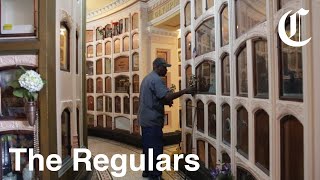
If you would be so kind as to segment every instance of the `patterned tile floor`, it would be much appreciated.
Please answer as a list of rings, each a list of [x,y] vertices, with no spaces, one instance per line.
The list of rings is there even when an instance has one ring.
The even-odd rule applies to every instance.
[[[140,171],[135,172],[130,169],[129,154],[135,154],[136,160],[135,165],[139,165],[141,159],[138,158],[142,151],[141,149],[128,145],[118,142],[106,139],[94,137],[89,137],[88,140],[89,148],[93,156],[100,154],[105,154],[110,160],[113,154],[127,154],[127,170],[125,176],[120,178],[112,176],[110,172],[115,171],[109,166],[107,171],[100,172],[96,171],[96,173],[92,180],[108,180],[112,179],[117,180],[146,180],[149,178],[142,178]],[[164,171],[162,177],[166,180],[183,180],[184,176],[182,172],[168,171]],[[165,146],[164,153],[169,154],[174,151],[177,147],[177,145],[173,145],[171,146]],[[120,165],[120,161],[118,161],[117,165]]]

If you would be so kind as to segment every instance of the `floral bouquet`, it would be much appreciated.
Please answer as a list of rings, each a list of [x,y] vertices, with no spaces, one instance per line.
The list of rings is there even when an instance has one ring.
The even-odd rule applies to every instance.
[[[228,163],[224,163],[221,168],[217,167],[210,172],[212,179],[213,180],[232,180],[233,178],[231,171],[231,165]]]
[[[173,83],[170,88],[169,88],[171,93],[174,93],[176,89],[176,87]]]
[[[37,116],[37,109],[36,102],[38,98],[38,93],[43,87],[46,82],[42,79],[38,73],[32,70],[25,70],[21,65],[21,70],[17,70],[17,75],[18,79],[13,81],[9,84],[14,90],[13,95],[17,97],[22,98],[25,100],[25,111],[27,119],[30,125],[33,126],[35,123]]]
[[[18,69],[17,74],[18,80],[15,80],[10,83],[10,86],[14,89],[13,94],[15,96],[20,98],[24,98],[26,102],[32,102],[37,101],[38,97],[38,93],[43,87],[45,83],[45,81],[39,76],[41,75],[32,70],[25,70],[22,66],[20,71]]]

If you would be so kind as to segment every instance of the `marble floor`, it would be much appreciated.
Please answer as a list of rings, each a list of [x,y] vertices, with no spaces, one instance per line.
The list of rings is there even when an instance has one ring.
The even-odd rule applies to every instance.
[[[126,175],[120,178],[112,176],[111,172],[115,170],[110,167],[105,171],[99,171],[101,172],[96,171],[96,173],[93,179],[98,180],[107,180],[111,179],[118,180],[118,179],[125,180],[146,180],[149,178],[142,178],[140,171],[131,171],[129,164],[129,154],[135,154],[136,160],[136,165],[139,165],[140,161],[138,158],[142,151],[141,149],[128,145],[118,142],[106,139],[94,137],[88,137],[88,145],[91,152],[93,156],[100,154],[105,154],[110,160],[113,154],[127,154],[127,163]],[[184,174],[179,171],[164,171],[162,177],[166,180],[184,180]],[[177,145],[170,146],[165,146],[163,152],[170,155],[177,147]],[[115,163],[120,167],[120,161]],[[118,172],[120,171],[115,171]]]

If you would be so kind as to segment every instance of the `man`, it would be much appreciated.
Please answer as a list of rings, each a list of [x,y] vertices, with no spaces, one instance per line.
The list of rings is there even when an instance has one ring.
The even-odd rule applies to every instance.
[[[149,179],[156,179],[160,180],[162,172],[158,171],[156,167],[157,160],[156,159],[158,155],[163,153],[163,134],[162,130],[164,123],[164,105],[172,106],[174,99],[178,98],[184,94],[189,93],[193,93],[195,89],[191,87],[180,91],[175,93],[170,92],[170,91],[165,85],[161,77],[165,76],[167,72],[167,67],[172,66],[163,59],[161,58],[156,58],[153,62],[153,71],[144,78],[141,84],[140,93],[140,101],[138,117],[140,126],[142,127],[142,134],[143,154],[145,154],[145,166],[146,170],[142,174],[143,177],[149,177]],[[148,151],[149,147],[153,149],[153,171],[149,170],[149,166]]]

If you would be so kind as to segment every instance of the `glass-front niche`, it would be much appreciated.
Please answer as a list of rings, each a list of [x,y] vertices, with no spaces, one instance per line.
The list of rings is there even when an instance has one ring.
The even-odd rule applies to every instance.
[[[1,155],[2,159],[0,175],[0,179],[7,180],[20,180],[24,179],[23,176],[23,172],[27,170],[24,169],[27,168],[28,169],[27,165],[29,164],[29,160],[28,151],[27,153],[21,153],[20,160],[20,162],[16,162],[14,153],[9,153],[9,148],[27,148],[27,152],[29,148],[33,148],[33,132],[31,131],[22,131],[18,133],[11,132],[13,133],[0,134],[1,142]],[[15,165],[16,163],[20,163],[20,170],[15,169]]]
[[[25,117],[24,108],[24,103],[22,98],[18,98],[13,95],[13,88],[9,86],[10,82],[17,79],[17,69],[10,69],[6,70],[0,70],[0,93],[1,91],[0,98],[0,119],[10,120],[15,119],[23,118]]]
[[[18,34],[21,35],[25,35],[30,36],[35,35],[36,30],[37,22],[38,2],[37,0],[2,0],[0,1],[1,13],[1,31],[0,35],[5,36],[14,36]]]

